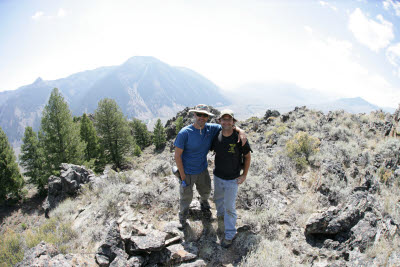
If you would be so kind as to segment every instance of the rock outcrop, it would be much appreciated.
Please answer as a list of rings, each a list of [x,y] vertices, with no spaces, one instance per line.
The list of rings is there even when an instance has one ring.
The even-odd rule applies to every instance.
[[[43,205],[45,212],[46,217],[50,216],[49,215],[49,211],[56,207],[59,203],[68,197],[75,196],[83,184],[88,183],[91,179],[95,177],[93,172],[81,166],[70,164],[63,163],[60,167],[61,173],[59,177],[53,175],[49,177],[48,188],[48,195]]]
[[[184,233],[178,229],[179,225],[177,222],[173,222],[167,223],[162,231],[153,228],[151,225],[145,224],[136,218],[127,215],[120,218],[118,222],[114,221],[110,224],[107,235],[104,241],[97,250],[96,257],[96,262],[101,266],[132,266],[155,265],[159,264],[168,266],[184,262],[188,262],[196,260],[198,256],[198,248],[191,243],[182,242]],[[197,266],[206,266],[201,265],[197,262]]]
[[[365,252],[366,249],[374,244],[380,237],[383,234],[389,235],[389,237],[393,237],[396,233],[400,233],[399,225],[396,224],[390,216],[382,217],[381,208],[373,195],[366,191],[356,191],[348,198],[347,202],[336,207],[331,207],[323,212],[315,214],[310,218],[305,228],[305,233],[310,244],[318,247],[337,250],[343,253],[347,253],[357,248],[361,252]]]
[[[23,261],[20,262],[15,265],[16,267],[35,266],[58,266],[62,267],[77,266],[95,266],[96,264],[94,259],[92,255],[82,254],[61,254],[55,246],[51,244],[48,244],[43,241],[36,246],[32,248],[25,253]]]

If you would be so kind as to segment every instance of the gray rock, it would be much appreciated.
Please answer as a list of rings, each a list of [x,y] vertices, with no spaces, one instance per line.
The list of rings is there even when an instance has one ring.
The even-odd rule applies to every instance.
[[[148,251],[148,252],[153,251],[158,251],[164,248],[167,235],[166,233],[156,230],[151,230],[144,236],[132,236],[128,245],[128,252],[132,255],[139,252]]]
[[[108,266],[108,264],[112,263],[117,256],[121,258],[124,253],[120,252],[125,250],[124,242],[123,244],[119,231],[117,222],[113,221],[108,228],[106,237],[104,241],[100,246],[97,251],[96,256],[96,260],[99,265],[104,266]]]
[[[68,197],[72,197],[75,196],[82,185],[89,182],[95,177],[94,173],[90,170],[88,170],[81,166],[70,164],[62,163],[60,166],[61,172],[60,177],[54,176],[50,176],[48,182],[48,195],[43,205],[45,212],[47,218],[49,214],[49,211],[53,209],[62,201]]]
[[[373,207],[373,204],[375,200],[372,196],[365,192],[357,192],[350,196],[349,200],[345,204],[338,207],[331,207],[326,211],[321,213],[315,214],[311,217],[307,223],[305,231],[307,235],[314,234],[330,234],[330,235],[348,231],[362,219],[366,210]]]
[[[87,266],[95,266],[96,264],[93,258],[87,255],[77,254],[59,254],[58,250],[51,244],[47,244],[42,241],[41,243],[27,251],[22,262],[16,264],[15,266],[21,267],[26,266],[53,266],[58,267]]]
[[[198,260],[194,261],[196,262],[189,263],[185,263],[178,265],[181,267],[201,267],[206,266],[208,265],[204,262],[205,261],[200,259]]]
[[[175,263],[190,261],[196,258],[197,258],[198,249],[189,246],[186,248],[181,244],[177,244],[166,247],[169,252],[170,257],[166,264],[177,264]]]
[[[25,253],[24,258],[22,262],[16,264],[15,266],[26,266],[30,265],[33,261],[35,261],[40,258],[44,259],[44,258],[48,259],[53,257],[60,253],[59,252],[54,245],[45,243],[46,242],[42,241],[36,246],[30,249],[26,252]]]

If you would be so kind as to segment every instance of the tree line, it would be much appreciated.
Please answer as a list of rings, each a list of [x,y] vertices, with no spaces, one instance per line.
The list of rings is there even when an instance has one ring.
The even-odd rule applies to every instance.
[[[27,182],[35,185],[41,194],[45,194],[47,182],[50,175],[59,175],[59,167],[61,163],[69,163],[83,165],[100,173],[107,164],[112,164],[115,169],[121,169],[127,161],[127,157],[132,155],[139,156],[144,148],[154,144],[157,150],[166,145],[166,134],[160,119],[157,120],[153,133],[149,132],[145,123],[137,119],[128,121],[115,101],[107,98],[100,100],[94,114],[89,116],[85,113],[79,117],[73,117],[67,103],[58,89],[54,88],[51,93],[49,100],[43,111],[40,128],[37,133],[30,127],[26,127],[21,148],[20,164],[25,170],[24,175],[28,178]],[[18,198],[25,182],[19,170],[13,150],[4,132],[0,126],[0,203],[9,198]]]

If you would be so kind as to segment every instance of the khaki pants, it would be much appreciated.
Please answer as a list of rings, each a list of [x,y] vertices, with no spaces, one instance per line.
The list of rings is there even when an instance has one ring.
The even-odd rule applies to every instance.
[[[193,185],[196,185],[196,188],[200,195],[202,207],[209,208],[208,198],[209,198],[211,191],[211,181],[207,168],[202,173],[198,174],[192,175],[187,174],[185,181],[187,185],[186,187],[180,186],[180,206],[179,219],[186,219],[188,214],[189,209],[193,196]]]

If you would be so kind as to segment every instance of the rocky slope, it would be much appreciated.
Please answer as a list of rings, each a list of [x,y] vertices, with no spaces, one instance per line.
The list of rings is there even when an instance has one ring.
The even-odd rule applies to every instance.
[[[67,197],[56,197],[49,195],[49,199],[56,199],[49,210],[49,221],[59,226],[55,232],[71,237],[52,245],[48,241],[26,251],[25,258],[18,266],[25,266],[30,262],[40,265],[79,266],[89,265],[110,266],[225,266],[229,264],[241,266],[400,266],[399,224],[400,220],[400,141],[396,136],[399,110],[394,114],[375,112],[368,114],[349,114],[342,111],[332,112],[325,115],[321,112],[301,107],[284,114],[269,109],[262,118],[255,117],[237,123],[247,132],[253,151],[251,168],[246,182],[240,186],[237,202],[238,212],[238,233],[231,248],[227,249],[221,247],[216,220],[204,221],[199,213],[199,204],[196,196],[192,204],[189,227],[182,231],[178,227],[178,182],[170,171],[173,164],[173,136],[174,120],[180,116],[184,117],[185,125],[191,122],[187,108],[166,124],[170,134],[168,144],[163,152],[155,152],[154,147],[147,148],[141,157],[132,159],[133,170],[117,173],[108,169],[101,175],[92,175],[89,171],[76,166],[64,165],[60,177],[54,177],[49,187],[61,190],[49,190],[58,196],[63,192],[69,192]],[[314,139],[316,146],[311,148],[305,162],[298,154],[290,154],[291,145],[301,131],[305,133],[309,141]],[[213,166],[213,156],[209,154],[209,171]],[[64,188],[77,189],[72,193]]]

